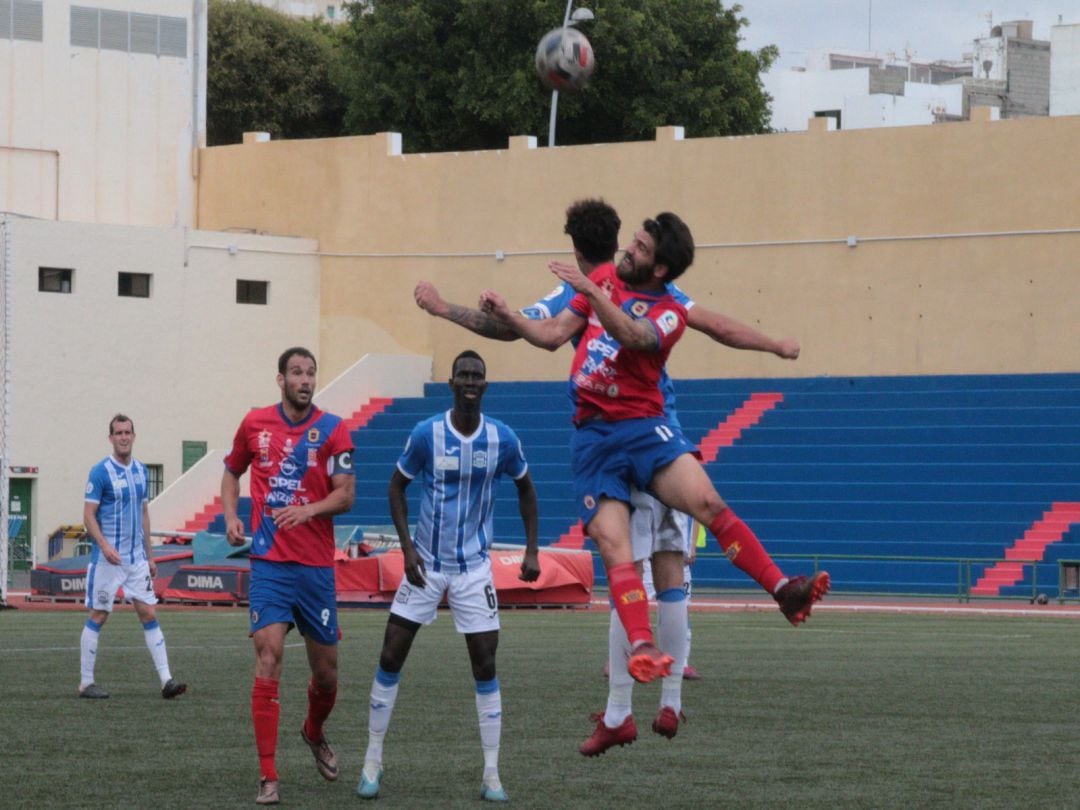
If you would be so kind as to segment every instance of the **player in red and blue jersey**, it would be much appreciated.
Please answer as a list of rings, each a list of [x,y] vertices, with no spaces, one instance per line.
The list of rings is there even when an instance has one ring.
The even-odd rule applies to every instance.
[[[483,307],[534,344],[551,350],[580,334],[571,375],[571,394],[576,406],[572,451],[575,483],[582,519],[606,566],[613,601],[633,649],[628,668],[636,680],[647,681],[667,673],[672,659],[654,647],[641,578],[631,563],[629,493],[631,485],[650,490],[669,506],[687,513],[711,530],[731,560],[774,596],[790,622],[800,623],[828,588],[828,574],[788,580],[767,554],[756,537],[722,500],[693,454],[693,446],[665,416],[658,386],[664,359],[685,328],[686,311],[664,288],[680,276],[693,261],[694,245],[688,227],[675,215],[667,212],[643,223],[614,273],[597,271],[589,278],[576,266],[553,261],[551,271],[578,292],[570,307],[554,319],[534,321],[510,310],[499,294],[487,290],[480,298]]]
[[[221,489],[228,543],[241,547],[246,541],[244,524],[238,513],[240,478],[250,468],[251,528],[250,630],[256,653],[256,672],[250,701],[261,775],[257,804],[272,804],[280,801],[276,757],[279,715],[278,692],[286,633],[294,624],[303,634],[312,675],[308,689],[308,713],[300,734],[312,751],[319,774],[331,781],[338,777],[336,757],[322,730],[335,702],[338,682],[338,631],[334,574],[335,545],[332,516],[349,510],[354,500],[353,444],[342,418],[319,410],[313,403],[317,363],[309,350],[293,346],[279,357],[277,381],[282,393],[280,404],[250,411],[241,422],[226,460]]]
[[[633,560],[639,565],[650,563],[644,573],[653,575],[656,588],[658,644],[676,659],[671,674],[663,678],[659,708],[652,727],[655,732],[671,739],[677,733],[682,704],[682,678],[691,677],[692,669],[686,664],[689,653],[689,562],[693,553],[693,528],[698,525],[691,517],[665,506],[648,493],[631,488]],[[632,714],[633,680],[625,667],[630,650],[626,633],[613,606],[610,616],[608,662],[604,670],[610,674],[607,708],[599,715],[598,731],[580,747],[583,754],[593,756],[613,745],[637,739]],[[621,221],[613,206],[600,199],[580,199],[567,207],[564,231],[570,237],[581,271],[590,276],[602,267],[613,267]],[[728,316],[697,304],[674,283],[666,284],[667,291],[687,310],[687,327],[702,332],[715,341],[731,348],[769,352],[783,359],[796,360],[801,350],[796,339],[775,339]],[[485,311],[444,301],[432,283],[421,280],[414,290],[415,301],[422,309],[487,338],[509,341],[521,338],[517,332]],[[564,282],[520,313],[533,321],[554,318],[567,308],[577,292]],[[665,371],[659,380],[668,422],[678,426],[673,383]],[[581,333],[570,337],[575,349]],[[616,731],[603,733],[602,725]]]

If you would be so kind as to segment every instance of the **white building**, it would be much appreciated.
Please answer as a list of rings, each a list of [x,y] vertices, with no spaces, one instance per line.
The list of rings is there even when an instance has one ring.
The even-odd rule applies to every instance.
[[[61,525],[81,522],[85,478],[91,465],[110,453],[107,424],[116,411],[131,415],[137,428],[135,455],[152,467],[154,489],[170,485],[206,449],[227,447],[245,409],[277,400],[276,357],[288,345],[306,345],[318,354],[320,273],[317,245],[313,240],[195,231],[197,152],[205,131],[206,0],[0,0],[0,333],[5,416],[0,433],[0,466],[9,469],[7,510],[29,519],[21,526],[15,556],[48,559],[48,537]]]
[[[990,106],[994,119],[1046,115],[1050,112],[1051,80],[1051,42],[1034,38],[1033,22],[1021,19],[994,26],[989,35],[973,41],[973,52],[958,61],[926,61],[869,51],[819,49],[808,52],[805,68],[765,73],[762,84],[772,97],[772,126],[779,131],[805,131],[809,118],[826,117],[833,119],[829,126],[839,129],[929,124],[969,118],[971,106]],[[1066,26],[1057,26],[1061,31],[1055,60],[1060,60],[1057,98],[1064,100],[1077,84],[1075,76],[1078,49]]]
[[[1058,25],[1051,27],[1051,58],[1049,104],[1049,115],[1054,116],[1080,114],[1080,23]]]
[[[825,117],[833,119],[829,126],[838,129],[856,129],[873,127],[922,125],[961,117],[963,93],[959,86],[941,83],[970,73],[969,63],[901,61],[875,52],[826,50],[809,51],[804,69],[773,71],[763,75],[763,85],[772,98],[772,127],[780,131],[803,131],[811,117]]]
[[[254,0],[260,5],[268,7],[285,15],[296,18],[320,19],[333,24],[341,23],[347,21],[347,12],[344,7],[347,0],[320,0],[316,2],[311,0]]]
[[[193,157],[205,133],[206,12],[203,0],[104,0],[98,4],[60,0],[0,0],[0,88],[0,210],[57,220],[159,226],[191,225],[194,221],[195,187]]]

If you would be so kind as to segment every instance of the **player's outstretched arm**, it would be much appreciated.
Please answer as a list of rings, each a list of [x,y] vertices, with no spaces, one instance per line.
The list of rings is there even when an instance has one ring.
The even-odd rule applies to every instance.
[[[417,587],[424,587],[426,583],[424,564],[413,544],[408,525],[408,508],[405,491],[411,480],[395,468],[388,487],[388,494],[391,517],[396,530],[403,554],[404,572],[408,582]]]
[[[420,281],[414,290],[414,298],[418,306],[433,316],[442,318],[465,328],[480,336],[496,340],[511,341],[519,339],[521,336],[506,324],[497,320],[491,315],[482,311],[447,302],[443,299],[434,285],[426,281]]]
[[[648,351],[656,349],[658,345],[658,339],[654,328],[644,320],[635,320],[614,304],[594,282],[583,274],[577,265],[557,261],[549,263],[549,269],[560,279],[586,298],[606,331],[622,346],[626,348]]]
[[[586,321],[567,308],[554,317],[541,320],[531,320],[518,312],[511,310],[499,293],[486,289],[480,296],[480,309],[500,322],[505,324],[532,345],[553,351],[561,346],[584,328]]]
[[[538,505],[535,487],[530,475],[527,471],[523,476],[515,481],[518,493],[519,509],[523,522],[526,539],[526,546],[519,579],[528,582],[536,581],[540,573],[540,568],[538,556]]]
[[[715,341],[732,348],[768,352],[784,359],[793,360],[798,359],[800,352],[800,344],[793,338],[774,339],[756,329],[733,318],[695,304],[687,312],[687,326],[707,335]]]

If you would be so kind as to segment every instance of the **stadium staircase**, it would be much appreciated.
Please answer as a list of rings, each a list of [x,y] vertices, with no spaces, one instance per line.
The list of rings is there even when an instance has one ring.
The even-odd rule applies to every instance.
[[[1031,596],[1035,590],[1057,595],[1058,559],[1080,559],[1080,374],[702,380],[677,381],[678,415],[688,437],[700,446],[709,474],[723,497],[758,534],[786,571],[828,567],[836,591],[954,595],[969,589],[976,596]],[[564,382],[490,383],[484,411],[511,424],[523,440],[540,501],[540,544],[580,548],[584,543],[574,505],[568,449],[572,429]],[[391,524],[385,488],[410,430],[419,420],[451,406],[446,384],[427,384],[424,397],[370,403],[355,416],[357,495],[353,510],[337,522],[381,526]],[[746,589],[754,586],[710,545],[693,571],[698,586]],[[504,480],[495,519],[496,536],[508,543],[524,542],[513,483]],[[411,515],[418,513],[418,486],[407,489]],[[220,514],[207,525],[210,531],[224,530]]]

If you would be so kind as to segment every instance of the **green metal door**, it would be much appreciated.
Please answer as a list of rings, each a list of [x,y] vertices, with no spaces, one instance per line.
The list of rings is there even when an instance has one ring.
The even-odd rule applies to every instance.
[[[184,440],[182,443],[182,473],[187,471],[206,455],[207,451],[207,442],[203,441],[194,441]]]

